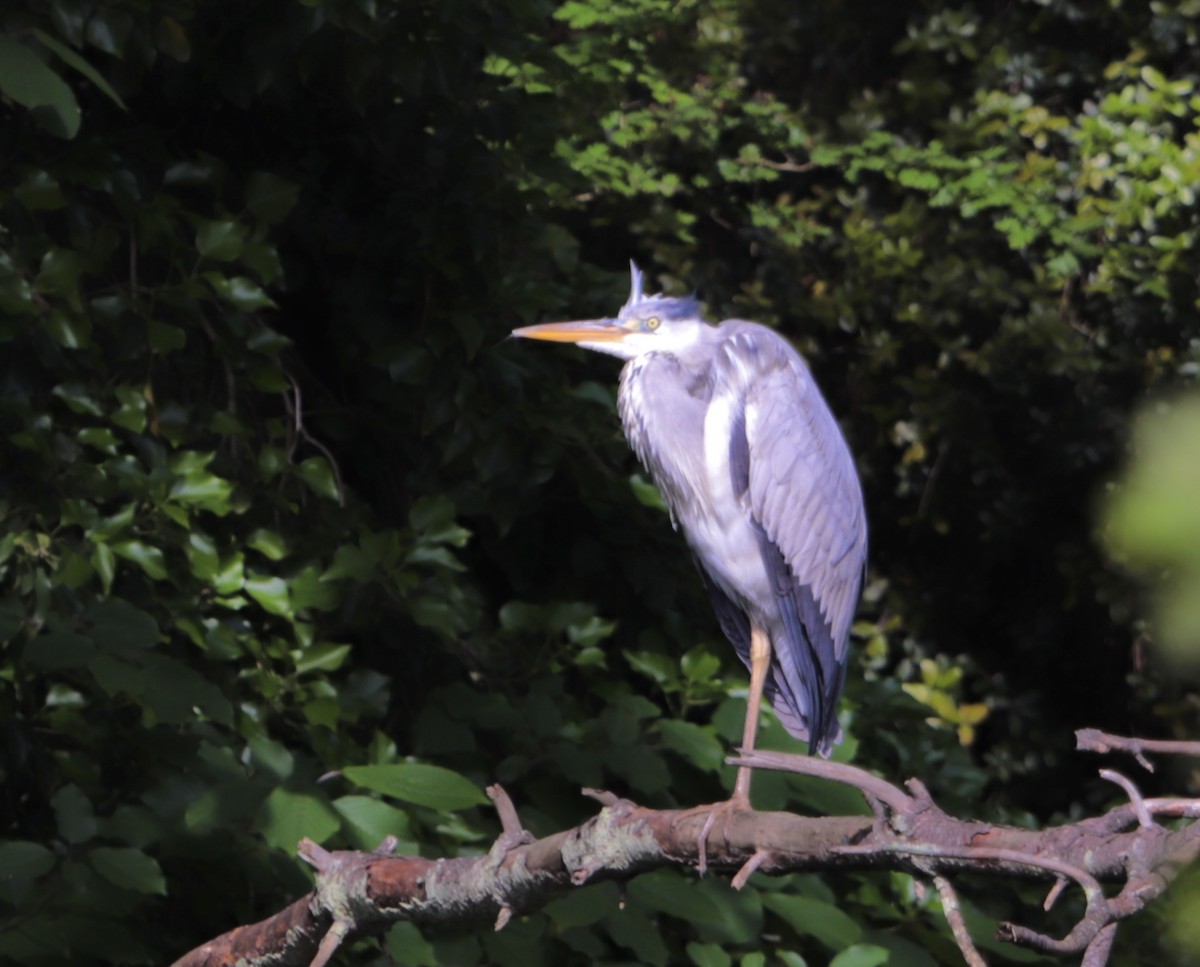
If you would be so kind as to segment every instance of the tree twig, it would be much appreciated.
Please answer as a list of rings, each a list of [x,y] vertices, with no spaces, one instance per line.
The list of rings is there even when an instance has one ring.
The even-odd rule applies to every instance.
[[[966,926],[956,892],[950,882],[943,876],[934,876],[933,880],[941,899],[943,909],[955,940],[966,962],[969,967],[988,967],[975,946]]]
[[[1134,755],[1137,761],[1150,772],[1154,772],[1154,767],[1145,756],[1145,752],[1200,757],[1200,742],[1192,741],[1146,739],[1113,735],[1096,729],[1086,728],[1076,731],[1077,750],[1104,753],[1119,751]]]
[[[814,757],[762,750],[747,751],[739,749],[737,756],[727,758],[726,763],[731,765],[759,767],[779,771],[785,771],[827,779],[857,788],[881,801],[895,812],[904,812],[912,807],[913,801],[904,791],[883,779],[857,767]]]
[[[1103,778],[1118,785],[1127,793],[1138,820],[1140,826],[1147,828],[1154,825],[1154,820],[1140,792],[1134,783],[1122,774],[1110,769],[1101,769],[1098,774]]]

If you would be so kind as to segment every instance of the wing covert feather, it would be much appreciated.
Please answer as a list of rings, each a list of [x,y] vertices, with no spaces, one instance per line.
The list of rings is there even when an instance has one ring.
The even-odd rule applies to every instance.
[[[775,332],[752,323],[726,322],[729,336],[716,362],[720,384],[737,393],[741,401],[748,469],[744,502],[753,522],[762,533],[764,562],[779,588],[781,617],[789,648],[776,647],[781,693],[806,699],[796,710],[808,709],[810,737],[815,746],[827,751],[837,735],[836,702],[844,682],[849,633],[861,586],[867,539],[863,499],[853,459],[834,418],[799,354]]]
[[[751,513],[780,552],[800,584],[811,588],[832,636],[839,662],[845,657],[848,634],[860,590],[867,538],[862,494],[852,457],[833,416],[804,365],[788,346],[771,367],[749,386],[745,401],[747,442],[750,458],[748,502]]]

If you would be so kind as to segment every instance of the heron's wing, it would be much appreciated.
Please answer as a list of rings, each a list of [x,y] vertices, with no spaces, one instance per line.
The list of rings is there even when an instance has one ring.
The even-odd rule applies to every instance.
[[[709,574],[705,567],[697,561],[697,567],[708,593],[721,630],[734,647],[743,664],[750,668],[750,621],[745,611],[725,593]],[[764,685],[764,693],[786,729],[795,736],[807,736],[807,728],[797,712],[799,706],[785,679],[770,673]]]
[[[780,336],[761,326],[739,322],[724,345],[720,363],[730,384],[739,391],[742,402],[741,418],[734,421],[730,465],[735,476],[744,459],[743,500],[761,535],[763,558],[772,581],[787,642],[775,642],[778,688],[785,698],[802,699],[792,708],[808,712],[809,740],[817,748],[828,748],[837,732],[835,705],[844,682],[849,630],[858,599],[866,553],[866,527],[861,490],[851,454],[832,415],[801,358]]]

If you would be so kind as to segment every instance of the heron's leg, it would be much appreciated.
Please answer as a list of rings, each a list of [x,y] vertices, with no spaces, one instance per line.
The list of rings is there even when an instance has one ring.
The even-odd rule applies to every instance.
[[[750,688],[743,735],[742,749],[746,751],[753,750],[756,741],[762,695],[771,656],[771,645],[768,632],[752,622],[750,643],[751,671]],[[697,838],[698,856],[698,871],[703,875],[707,867],[707,841],[719,815],[727,823],[731,813],[751,809],[750,796],[751,766],[739,767],[732,796],[728,801],[699,808],[707,811],[706,819]]]
[[[759,721],[762,695],[771,656],[771,645],[769,635],[766,630],[752,622],[750,642],[750,685],[743,736],[742,747],[745,751],[753,751],[755,745]],[[748,766],[741,766],[738,771],[731,803],[732,808],[750,808],[749,795],[752,769]]]

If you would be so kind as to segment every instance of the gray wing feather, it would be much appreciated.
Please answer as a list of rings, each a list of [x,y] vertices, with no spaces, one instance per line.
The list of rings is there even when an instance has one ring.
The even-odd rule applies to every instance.
[[[734,647],[739,657],[746,666],[750,667],[750,621],[745,611],[722,591],[701,564],[697,561],[697,567],[707,591],[721,630]],[[777,675],[773,668],[768,674],[764,687],[764,695],[771,704],[784,726],[790,733],[798,735],[807,734],[806,725],[794,710],[800,707],[791,689],[786,675]]]
[[[721,326],[730,334],[718,361],[724,381],[742,393],[748,473],[745,498],[750,514],[763,535],[764,560],[776,586],[788,642],[775,644],[782,698],[807,698],[793,709],[807,708],[813,715],[807,732],[814,746],[827,749],[837,734],[835,708],[845,677],[849,632],[861,586],[867,539],[863,500],[853,459],[837,425],[802,359],[787,342],[770,330],[752,323],[732,322]]]
[[[852,457],[833,416],[802,361],[780,337],[769,333],[778,344],[771,369],[748,387],[745,403],[747,444],[750,456],[749,508],[767,535],[776,544],[799,584],[810,587],[836,647],[834,657],[840,661],[846,656],[849,629],[856,607],[866,553],[867,536],[862,494]]]

